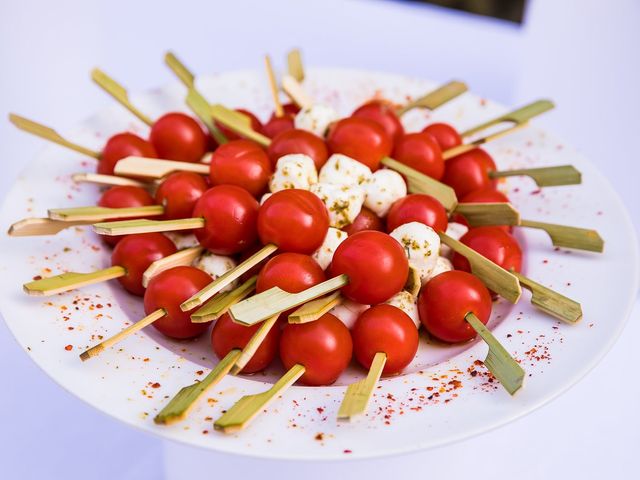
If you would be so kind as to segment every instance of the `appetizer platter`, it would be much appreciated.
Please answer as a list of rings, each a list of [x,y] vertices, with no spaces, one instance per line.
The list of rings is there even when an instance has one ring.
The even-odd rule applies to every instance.
[[[596,170],[572,148],[530,123],[538,114],[553,114],[554,103],[545,99],[510,109],[470,93],[463,82],[436,83],[394,75],[343,69],[304,68],[299,51],[292,50],[278,72],[267,55],[263,70],[196,76],[171,52],[164,61],[181,82],[137,96],[98,68],[90,76],[116,103],[64,135],[34,120],[11,113],[10,120],[22,130],[55,143],[29,164],[5,201],[1,216],[9,234],[2,238],[0,287],[2,316],[27,354],[63,387],[100,410],[131,425],[176,441],[225,452],[282,459],[350,459],[409,452],[449,443],[512,421],[559,395],[591,369],[619,336],[638,288],[638,257],[634,231],[616,194]]]

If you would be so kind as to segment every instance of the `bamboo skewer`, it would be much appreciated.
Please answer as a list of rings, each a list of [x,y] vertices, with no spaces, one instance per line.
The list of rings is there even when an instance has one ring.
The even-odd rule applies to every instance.
[[[182,171],[191,172],[204,175],[208,175],[210,171],[210,166],[202,163],[191,163],[171,160],[157,159],[153,159],[142,157],[129,156],[119,161],[114,168],[114,172],[119,175],[133,175],[139,177],[158,179],[163,178],[172,173]]]
[[[92,206],[50,209],[48,211],[48,217],[53,220],[57,220],[67,222],[83,221],[92,222],[106,221],[114,219],[141,217],[139,216],[150,217],[164,215],[164,207],[161,205],[149,205],[149,206],[115,208]]]
[[[400,116],[412,109],[417,108],[425,108],[429,110],[433,110],[466,92],[468,89],[467,85],[463,82],[457,81],[450,81],[450,82],[423,96],[413,100],[400,107],[396,110],[396,114]]]
[[[497,171],[489,172],[489,177],[493,179],[514,176],[527,176],[533,179],[538,187],[562,186],[567,185],[581,184],[581,174],[576,168],[571,165],[563,165],[561,166],[544,167],[525,169],[518,169],[502,171]]]
[[[288,323],[297,324],[308,323],[317,320],[325,314],[329,312],[332,308],[338,305],[343,301],[339,291],[336,291],[328,295],[308,302],[301,306],[288,316]]]
[[[555,106],[550,100],[538,100],[517,109],[511,112],[498,116],[498,117],[478,125],[461,133],[461,137],[466,137],[480,132],[488,128],[504,122],[510,122],[516,124],[516,125],[526,123],[532,118],[553,109]]]
[[[146,288],[148,285],[150,280],[156,275],[166,270],[179,266],[189,266],[200,256],[203,251],[202,247],[196,246],[181,250],[173,254],[155,261],[144,271],[142,278],[142,286]]]
[[[532,293],[531,303],[546,313],[564,322],[573,324],[582,319],[582,309],[579,303],[532,280],[524,276],[517,272],[511,271],[518,279],[522,286]]]
[[[249,118],[243,114],[229,109],[219,104],[211,105],[210,112],[211,116],[218,122],[230,128],[240,135],[256,142],[262,146],[268,146],[272,140],[261,133],[254,131],[251,127],[251,123]]]
[[[72,180],[77,183],[90,183],[111,186],[133,186],[143,188],[151,188],[152,185],[147,183],[132,179],[114,175],[108,175],[93,173],[81,172],[83,173],[76,173],[71,176]]]
[[[304,80],[305,76],[301,55],[300,49],[293,49],[288,52],[287,56],[288,74],[300,83]]]
[[[282,89],[293,102],[302,109],[311,108],[314,103],[313,99],[305,92],[300,83],[300,82],[290,75],[283,75],[281,82]]]
[[[94,231],[101,235],[113,236],[134,234],[186,230],[203,228],[205,224],[204,218],[186,218],[188,219],[165,220],[150,220],[144,219],[107,222],[93,223]]]
[[[180,80],[187,88],[193,88],[195,85],[195,77],[193,73],[181,62],[173,52],[167,51],[164,58],[165,63]]]
[[[280,315],[274,315],[263,322],[242,351],[241,355],[236,361],[231,370],[231,374],[235,375],[239,374],[252,358],[270,331],[275,325]]]
[[[274,70],[273,69],[270,57],[269,55],[265,55],[265,64],[267,75],[269,85],[274,104],[275,117],[281,117],[285,114],[279,97],[279,91]]]
[[[523,122],[504,129],[498,132],[491,134],[470,142],[453,147],[443,152],[442,153],[442,157],[445,161],[456,156],[475,149],[485,144],[498,139],[522,129],[528,125],[528,122]]]
[[[486,203],[459,203],[453,211],[464,216],[470,226],[474,227],[492,225],[520,225],[520,213],[509,203]]]
[[[414,297],[418,297],[422,285],[419,271],[411,266],[409,266],[409,271],[406,282],[402,290],[410,293]]]
[[[366,378],[349,385],[344,396],[338,412],[338,419],[351,421],[354,417],[364,414],[367,409],[375,387],[379,380],[387,360],[387,355],[382,352],[378,352],[374,357]]]
[[[91,75],[92,80],[113,98],[138,118],[149,126],[153,126],[153,120],[138,109],[130,102],[127,90],[120,84],[101,70],[97,68],[92,70]]]
[[[89,225],[93,223],[88,221],[79,221],[69,222],[52,220],[48,218],[26,218],[11,225],[8,231],[8,235],[16,237],[29,236],[35,236],[54,235],[65,229],[76,226],[80,226]]]
[[[68,272],[58,275],[33,281],[23,285],[24,292],[31,296],[48,296],[69,291],[81,287],[121,277],[126,275],[126,269],[120,266],[113,266],[108,268],[88,273]]]
[[[204,323],[218,319],[228,311],[230,307],[247,297],[253,292],[257,281],[257,276],[253,276],[235,289],[229,292],[223,292],[216,295],[191,315],[191,319],[192,323]]]

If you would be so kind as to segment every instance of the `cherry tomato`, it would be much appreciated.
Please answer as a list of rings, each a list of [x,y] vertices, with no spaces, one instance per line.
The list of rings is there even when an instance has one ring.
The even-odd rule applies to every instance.
[[[357,160],[366,165],[373,171],[377,170],[382,159],[390,155],[393,145],[391,137],[387,134],[386,130],[377,123],[367,118],[349,117],[338,121],[330,127],[327,142],[331,153],[341,153]]]
[[[295,116],[301,109],[297,104],[293,103],[287,103],[282,105],[283,109],[285,113],[290,115]]]
[[[385,229],[384,220],[378,217],[374,212],[363,206],[360,212],[351,224],[342,229],[349,235],[352,235],[358,232],[367,230],[384,231]]]
[[[494,187],[498,183],[489,177],[489,172],[497,170],[495,164],[489,154],[481,149],[477,148],[452,158],[445,162],[445,171],[442,181],[453,188],[458,198],[462,198],[472,191]]]
[[[369,305],[381,303],[387,300],[402,289],[406,282],[409,270],[407,257],[400,243],[385,233],[374,231],[363,231],[350,236],[338,246],[334,254],[333,260],[329,268],[330,276],[346,274],[349,280],[348,284],[342,288],[342,293],[350,299],[356,302]]]
[[[250,140],[241,139],[231,141],[221,146],[212,154],[210,168],[210,177],[212,185],[228,184],[242,187],[255,197],[259,196],[267,190],[268,182],[272,172],[271,164],[265,151],[256,143]]]
[[[260,208],[258,219],[258,233],[262,244],[276,244],[281,251],[308,254],[313,253],[323,242],[329,227],[329,218],[326,208],[320,199],[309,191],[297,189],[290,189],[276,192],[267,199]]]
[[[480,227],[473,228],[460,238],[460,241],[506,270],[514,269],[515,271],[520,272],[522,264],[522,251],[516,239],[500,227]],[[470,268],[468,260],[459,254],[455,253],[452,259],[454,268],[465,271],[470,272]]]
[[[309,256],[297,253],[292,253],[289,252],[276,255],[267,262],[259,273],[256,285],[256,293],[260,293],[274,287],[278,287],[287,292],[292,293],[298,293],[322,282],[326,279],[324,272],[315,260]]]
[[[250,326],[244,326],[233,321],[227,312],[215,322],[211,335],[211,340],[213,351],[219,359],[224,358],[232,349],[243,349],[260,327],[261,323]],[[249,374],[258,372],[266,368],[273,360],[278,353],[280,334],[280,328],[271,328],[262,342],[250,360],[242,370],[242,373]]]
[[[504,202],[508,203],[509,201],[508,197],[503,193],[491,187],[474,191],[468,194],[460,200],[460,203],[500,203]],[[510,233],[514,230],[511,226],[504,225],[499,227]]]
[[[445,151],[454,147],[462,144],[462,139],[456,129],[450,125],[445,123],[434,123],[424,128],[422,132],[430,134],[436,141],[440,147],[441,151]]]
[[[353,112],[352,116],[362,118],[366,118],[372,120],[382,126],[394,143],[395,144],[404,133],[403,126],[395,112],[394,106],[391,102],[378,100],[372,100],[361,106]]]
[[[97,204],[99,207],[116,208],[121,208],[147,206],[155,204],[153,197],[143,188],[134,186],[113,186],[103,192]],[[104,242],[111,246],[116,245],[125,235],[112,236],[100,235]],[[118,220],[113,218],[113,221]]]
[[[101,154],[97,167],[98,174],[113,175],[115,166],[118,161],[129,156],[136,156],[150,158],[157,158],[156,151],[151,143],[132,133],[126,132],[114,135],[110,138],[105,145]]]
[[[305,367],[305,371],[300,380],[304,384],[311,386],[329,385],[335,382],[348,365],[352,356],[353,346],[350,333],[346,326],[332,314],[327,313],[315,321],[302,324],[287,324],[283,330],[280,342],[280,357],[285,368],[289,369],[298,363]]]
[[[193,217],[201,217],[205,219],[205,227],[193,231],[202,246],[217,254],[226,255],[238,253],[254,245],[257,239],[257,224],[259,204],[253,196],[242,188],[232,185],[220,185],[211,188],[204,193],[197,202],[192,214]]]
[[[440,148],[438,144],[430,134],[420,132],[407,134],[403,136],[396,142],[393,154],[394,159],[424,174],[437,180],[440,180],[444,174],[445,169],[445,165]]]
[[[134,234],[125,236],[115,247],[112,253],[111,262],[113,266],[122,266],[126,271],[126,275],[117,279],[126,290],[135,295],[140,296],[144,295],[145,289],[142,284],[142,277],[145,270],[154,262],[177,252],[175,245],[169,238],[160,233],[148,233],[144,234]]]
[[[192,323],[190,317],[191,311],[183,312],[180,308],[180,304],[210,283],[212,279],[206,272],[190,266],[178,266],[161,272],[153,277],[150,281],[144,296],[144,308],[147,315],[161,308],[165,310],[166,314],[151,324],[159,331],[170,338],[183,339],[196,337],[208,329],[210,322],[202,323]]]
[[[483,324],[487,323],[490,317],[492,304],[489,292],[482,282],[472,274],[455,270],[442,273],[434,277],[422,287],[418,300],[418,305],[420,320],[429,333],[440,340],[449,343],[467,342],[476,336],[476,332],[464,318],[470,312],[474,313]]]
[[[251,125],[251,129],[259,133],[263,133],[263,128],[262,124],[258,118],[251,112],[245,109],[240,108],[234,110],[249,117]],[[241,138],[239,135],[225,126],[217,122],[214,122],[218,128],[225,136],[229,140],[236,140]]]
[[[291,130],[295,128],[294,123],[294,115],[289,114],[285,113],[283,116],[279,117],[274,113],[263,127],[263,133],[270,138],[275,138],[279,134],[285,131]]]
[[[440,202],[432,196],[424,194],[410,194],[394,202],[391,207],[387,216],[387,230],[389,233],[401,225],[412,222],[417,222],[422,223],[432,228],[437,232],[446,232],[448,223],[447,212]]]
[[[396,374],[403,370],[414,358],[418,348],[419,337],[418,330],[409,316],[397,307],[385,304],[380,304],[365,310],[358,318],[351,332],[353,340],[355,358],[364,368],[369,369],[377,352],[385,353],[387,357],[383,372],[387,375]]]
[[[162,182],[156,191],[155,198],[156,202],[164,207],[164,213],[163,218],[168,220],[173,219],[190,218],[196,203],[203,194],[209,188],[206,181],[201,175],[191,172],[175,172],[167,176]]]
[[[200,162],[207,150],[209,140],[198,122],[191,117],[182,113],[174,112],[164,115],[155,121],[151,129],[150,140],[157,152],[160,158],[194,163]]]
[[[312,158],[318,171],[326,162],[328,158],[328,151],[324,140],[310,132],[298,129],[293,129],[282,132],[275,137],[273,139],[267,150],[273,168],[275,168],[278,160],[283,156],[289,154],[305,154]]]

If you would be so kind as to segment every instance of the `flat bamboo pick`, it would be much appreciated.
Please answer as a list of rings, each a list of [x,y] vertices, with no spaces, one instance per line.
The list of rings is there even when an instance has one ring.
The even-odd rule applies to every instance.
[[[265,63],[269,86],[270,88],[274,104],[275,116],[277,117],[281,117],[285,114],[279,97],[279,91],[276,78],[275,73],[272,66],[271,60],[269,55],[265,55]]]
[[[16,114],[10,113],[9,118],[10,122],[15,125],[19,129],[55,143],[87,156],[92,157],[96,159],[100,159],[101,153],[69,141],[63,137],[51,128]]]
[[[493,179],[515,176],[527,176],[533,179],[538,187],[560,186],[577,184],[581,184],[581,174],[576,168],[571,165],[562,165],[564,166],[544,167],[525,169],[519,169],[489,172],[489,177]]]
[[[286,292],[278,287],[274,287],[266,291],[242,301],[230,308],[229,312],[233,320],[244,325],[253,325],[262,321],[274,315],[279,314],[334,291],[340,288],[348,283],[348,277],[342,274],[314,286],[299,293],[294,294]]]
[[[239,374],[252,358],[270,331],[275,325],[280,315],[274,315],[261,323],[260,327],[245,346],[240,356],[234,365],[231,370],[231,374],[235,375]]]
[[[121,160],[115,165],[114,172],[119,175],[132,175],[140,177],[153,178],[162,178],[174,172],[182,171],[186,171],[204,175],[208,175],[211,167],[207,164],[186,162],[130,156]]]
[[[398,172],[406,177],[408,181],[408,188],[411,193],[421,193],[430,195],[434,197],[443,204],[446,210],[451,211],[455,209],[457,205],[457,198],[454,190],[450,187],[400,162],[389,157],[382,159],[381,163],[387,167]]]
[[[444,160],[447,160],[461,154],[475,149],[487,143],[498,139],[510,134],[527,126],[527,122],[523,122],[504,129],[492,134],[480,138],[468,143],[459,145],[442,152],[442,156]]]
[[[161,308],[156,310],[142,319],[126,328],[117,334],[90,348],[80,354],[80,360],[85,361],[98,355],[107,348],[111,347],[123,339],[151,324],[166,315],[166,311]]]
[[[190,88],[186,98],[186,103],[207,128],[212,136],[219,145],[222,145],[228,142],[227,138],[213,122],[211,114],[211,106],[201,93],[194,88]],[[243,115],[240,112],[239,115]]]
[[[268,390],[259,394],[244,396],[236,403],[214,423],[214,428],[224,433],[231,433],[239,431],[247,427],[250,422],[276,398],[296,381],[304,374],[305,370],[304,366],[297,364],[290,369]]]
[[[254,276],[230,292],[223,292],[216,295],[199,309],[191,315],[191,319],[192,323],[206,323],[218,319],[228,311],[231,306],[237,303],[245,298],[253,292],[258,276]]]
[[[112,186],[134,186],[142,188],[150,188],[150,184],[132,179],[114,175],[108,175],[92,173],[77,173],[72,175],[72,180],[77,183],[91,183]]]
[[[181,62],[173,52],[168,51],[165,55],[164,59],[165,63],[173,72],[180,80],[183,84],[189,88],[193,88],[195,84],[195,77],[193,73]]]
[[[538,100],[512,111],[502,115],[496,118],[483,123],[461,133],[462,138],[472,135],[495,125],[505,122],[511,122],[517,124],[521,124],[526,122],[532,118],[553,109],[555,105],[550,100]]]
[[[26,218],[11,225],[8,231],[8,235],[16,237],[29,236],[35,236],[54,235],[65,229],[75,226],[89,225],[93,222],[80,221],[70,222],[58,221],[47,218]]]
[[[514,395],[523,385],[524,381],[525,373],[523,369],[514,359],[486,327],[471,311],[465,317],[465,319],[485,342],[488,346],[489,350],[484,362],[489,370],[498,380],[510,395]]]
[[[532,295],[531,299],[531,303],[546,313],[562,321],[573,324],[582,319],[582,313],[581,304],[567,297],[524,276],[517,272],[511,271],[518,279],[523,287],[530,291]]]
[[[193,247],[187,248],[153,262],[144,272],[142,278],[142,285],[146,288],[152,277],[166,270],[179,266],[188,266],[192,264],[195,259],[199,257],[203,250],[203,248],[199,246],[195,246]]]
[[[206,301],[212,297],[249,270],[260,263],[270,255],[277,250],[277,246],[271,244],[267,245],[236,267],[228,271],[188,299],[183,302],[180,306],[182,311],[188,311],[200,306]]]
[[[185,419],[193,408],[198,400],[213,386],[220,382],[221,379],[229,373],[229,371],[241,353],[240,349],[233,349],[225,356],[203,380],[182,388],[156,416],[153,423],[164,425],[170,425],[176,423]]]
[[[468,90],[467,86],[464,82],[456,81],[451,81],[423,96],[413,100],[402,106],[397,109],[396,113],[399,117],[411,109],[418,108],[425,108],[431,110],[433,110],[455,98]]]
[[[387,355],[382,352],[377,352],[374,358],[366,378],[349,385],[344,396],[338,412],[338,419],[350,421],[355,417],[366,412],[375,387],[379,380],[387,360]]]
[[[150,126],[153,124],[153,120],[139,110],[130,102],[127,90],[120,84],[101,70],[96,68],[91,71],[91,79],[117,101],[142,121]]]
[[[247,116],[229,109],[219,104],[216,104],[211,106],[210,112],[212,117],[218,122],[224,125],[240,135],[252,140],[265,147],[269,145],[271,141],[269,138],[252,129],[250,120]]]
[[[293,49],[287,53],[288,74],[292,77],[299,82],[305,81],[304,80],[305,75],[304,72],[300,49]]]
[[[337,291],[325,296],[308,302],[297,309],[288,316],[288,323],[297,324],[308,323],[317,320],[343,301],[339,291]]]
[[[520,220],[519,226],[540,229],[544,230],[550,237],[554,246],[602,253],[604,249],[604,241],[596,230],[568,226],[528,220]]]
[[[105,221],[122,218],[147,217],[158,216],[164,214],[164,207],[161,205],[148,205],[150,206],[114,208],[93,206],[51,209],[48,210],[48,217],[53,220],[58,220],[67,222],[74,221]]]
[[[410,266],[409,271],[406,282],[402,290],[411,294],[412,296],[417,297],[419,293],[422,286],[420,275],[418,270]]]
[[[298,80],[290,75],[283,75],[281,82],[282,89],[292,101],[302,109],[311,108],[314,104],[313,100],[304,90]]]
[[[517,278],[511,273],[496,264],[461,242],[441,232],[437,232],[443,244],[448,246],[454,251],[465,257],[469,262],[473,274],[480,278],[489,289],[495,292],[514,304],[518,301],[522,293],[520,285]]]
[[[65,292],[85,286],[121,277],[126,275],[126,270],[120,266],[113,266],[108,268],[88,273],[68,272],[58,275],[33,281],[23,285],[24,292],[31,296],[48,296]]]
[[[520,213],[509,203],[459,203],[454,212],[463,215],[468,222],[470,226],[474,227],[490,225],[518,225],[520,222]]]
[[[187,218],[189,219],[166,220],[150,220],[144,219],[94,223],[93,227],[95,232],[99,234],[112,236],[144,233],[188,230],[202,228],[206,225],[204,218]]]

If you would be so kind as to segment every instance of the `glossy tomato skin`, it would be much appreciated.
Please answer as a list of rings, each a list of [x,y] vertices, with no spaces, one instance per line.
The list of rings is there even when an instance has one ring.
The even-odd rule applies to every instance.
[[[335,382],[339,376],[346,368],[351,360],[353,348],[352,339],[349,331],[343,323],[331,314],[327,313],[316,321],[302,324],[287,324],[283,330],[280,342],[280,356],[284,366],[287,370],[297,364],[305,366],[305,371],[300,380],[305,385],[314,386],[329,385]]]
[[[144,296],[145,290],[142,284],[142,277],[145,270],[154,262],[177,252],[175,245],[169,238],[160,233],[147,233],[143,234],[134,234],[125,236],[116,246],[112,253],[111,262],[113,266],[117,265],[123,267],[126,271],[126,275],[117,279],[126,290],[135,295],[140,296]]]
[[[514,269],[515,271],[520,272],[522,264],[522,251],[516,239],[500,227],[491,227],[490,226],[473,228],[460,238],[460,241],[506,270]],[[470,272],[470,268],[468,260],[464,257],[456,253],[451,260],[455,269]]]
[[[325,273],[315,260],[309,256],[297,253],[286,252],[277,255],[273,257],[267,262],[259,273],[256,285],[256,293],[260,293],[274,287],[278,287],[287,292],[292,293],[298,293],[322,282],[326,279]]]
[[[275,138],[279,134],[286,131],[292,130],[295,128],[294,123],[294,115],[289,114],[285,113],[282,117],[278,117],[274,112],[268,121],[268,122],[263,125],[263,133],[270,138]]]
[[[431,135],[438,144],[442,152],[462,144],[462,139],[456,129],[450,125],[445,123],[434,123],[426,127],[421,131]]]
[[[263,128],[262,124],[258,118],[251,112],[245,109],[240,108],[234,110],[249,117],[251,124],[251,129],[259,133],[263,133]],[[215,124],[219,130],[223,133],[228,140],[237,140],[241,138],[239,135],[225,126],[215,121]]]
[[[309,191],[298,189],[290,189],[276,192],[267,199],[260,208],[258,219],[258,233],[262,244],[276,244],[281,251],[308,254],[313,253],[323,242],[329,227],[329,217],[325,206],[319,198]]]
[[[330,127],[327,142],[330,152],[344,154],[366,165],[373,171],[377,170],[382,159],[390,155],[393,147],[393,141],[384,128],[374,121],[367,118],[355,117],[349,117],[340,120]]]
[[[477,148],[452,158],[445,162],[445,172],[442,181],[453,188],[458,198],[462,198],[471,192],[496,186],[496,182],[489,178],[489,172],[497,170],[495,164],[489,154],[481,149]]]
[[[289,102],[291,103],[286,103],[282,105],[283,109],[285,113],[294,116],[302,109],[296,104],[294,103]]]
[[[169,337],[177,339],[184,339],[196,337],[208,329],[210,322],[202,323],[192,323],[190,317],[192,311],[183,312],[180,308],[180,304],[209,284],[212,280],[210,276],[202,270],[189,266],[179,266],[164,271],[154,276],[150,281],[144,296],[144,308],[147,315],[161,308],[167,312],[164,316],[152,324],[157,330]]]
[[[272,173],[271,163],[265,151],[256,143],[250,140],[240,139],[231,141],[221,146],[212,154],[210,168],[210,178],[212,186],[226,184],[242,187],[255,197],[259,197],[267,190],[269,179]]]
[[[426,133],[419,132],[404,135],[396,142],[393,154],[394,159],[434,179],[439,180],[443,177],[445,169],[445,165],[439,145],[432,136]]]
[[[153,197],[143,188],[134,186],[113,186],[103,192],[97,203],[97,206],[111,208],[122,208],[148,206],[155,204]],[[121,239],[125,237],[124,235],[111,236],[105,235],[101,235],[102,240],[110,246],[115,246]]]
[[[337,247],[329,270],[331,278],[344,273],[349,279],[349,283],[342,288],[342,293],[350,299],[356,302],[369,305],[381,303],[387,300],[400,291],[406,282],[409,270],[407,258],[400,243],[385,233],[373,231],[363,231],[350,236]]]
[[[209,139],[202,129],[198,122],[191,117],[182,113],[177,112],[173,112],[164,115],[155,121],[151,129],[150,140],[154,146],[160,158],[188,162],[193,163],[200,162],[207,150]]]
[[[355,358],[364,368],[369,369],[376,353],[381,352],[386,354],[387,358],[383,371],[384,375],[391,375],[399,373],[413,360],[417,351],[419,339],[418,330],[409,316],[397,307],[385,304],[380,304],[365,310],[358,318],[351,332],[353,340]]]
[[[475,331],[465,319],[466,313],[473,312],[482,323],[486,324],[490,318],[492,304],[490,293],[481,281],[470,273],[455,270],[442,273],[434,277],[422,287],[418,300],[419,315],[421,322],[430,334],[442,341],[449,343],[456,343],[468,341],[476,336]]]
[[[214,352],[219,359],[224,358],[232,349],[243,349],[256,332],[260,329],[261,324],[257,324],[252,326],[244,326],[233,321],[227,312],[217,320],[212,330],[211,337],[212,348]],[[278,353],[280,334],[280,328],[271,328],[253,356],[242,370],[241,372],[247,374],[255,373],[265,369],[273,360]]]
[[[123,132],[110,137],[103,149],[97,167],[97,174],[113,175],[115,166],[118,161],[129,156],[136,156],[150,158],[157,158],[157,154],[155,149],[151,143],[132,133],[127,132]]]
[[[274,169],[278,160],[283,156],[289,154],[305,154],[312,158],[318,171],[326,162],[328,158],[328,149],[323,139],[305,130],[294,129],[284,131],[274,137],[267,151],[269,158]]]
[[[257,239],[257,224],[259,204],[251,194],[242,188],[232,185],[220,185],[211,188],[204,193],[197,202],[192,214],[193,217],[201,217],[205,219],[205,227],[193,231],[202,246],[217,254],[229,255],[241,252],[253,246]]]
[[[460,200],[460,203],[508,203],[509,201],[508,196],[492,187],[488,187],[481,190],[476,190],[468,194]],[[511,226],[504,225],[498,227],[510,233],[514,230]]]
[[[424,194],[410,194],[394,202],[387,216],[387,230],[389,233],[401,225],[412,222],[417,222],[422,223],[432,228],[437,232],[446,232],[448,222],[448,218],[446,210],[440,202],[432,196]]]
[[[200,175],[189,171],[171,173],[162,182],[156,191],[155,198],[156,203],[163,206],[165,211],[162,218],[167,220],[174,219],[189,218],[191,215],[196,203],[199,199],[209,187],[205,179]]]
[[[360,212],[351,224],[343,228],[343,229],[349,236],[361,231],[371,230],[385,232],[385,221],[379,217],[369,209],[363,206]]]
[[[391,102],[379,100],[371,100],[361,106],[353,112],[352,116],[357,117],[370,119],[382,126],[394,144],[404,133],[404,128],[398,116],[396,115],[394,106]]]

